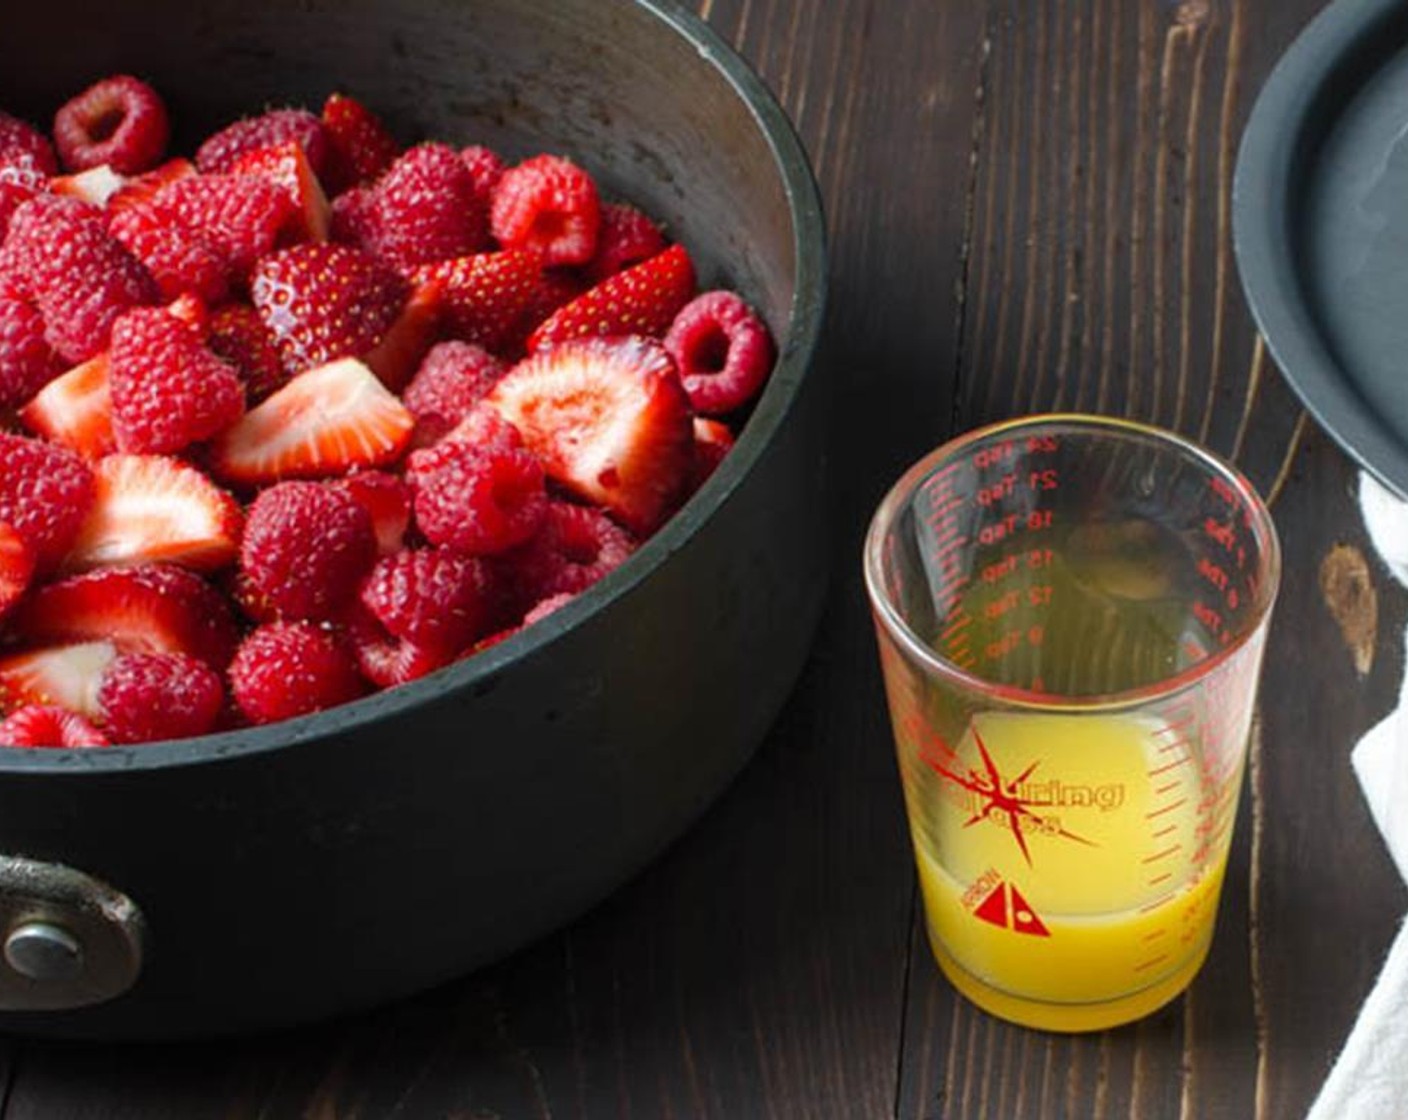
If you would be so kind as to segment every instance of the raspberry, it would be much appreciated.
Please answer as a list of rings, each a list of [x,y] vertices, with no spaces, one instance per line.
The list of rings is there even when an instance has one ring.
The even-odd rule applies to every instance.
[[[459,454],[419,482],[415,498],[415,521],[426,538],[434,544],[447,546],[472,555],[491,555],[522,545],[536,533],[545,516],[547,500],[542,466],[528,450],[478,448],[468,444],[454,444]]]
[[[612,203],[601,206],[601,220],[596,251],[584,270],[589,283],[593,284],[656,255],[666,248],[667,242],[659,227],[641,211],[629,205]]]
[[[271,110],[258,117],[239,120],[210,136],[196,152],[195,163],[202,173],[217,173],[229,171],[240,158],[250,152],[292,141],[300,143],[315,173],[321,177],[327,168],[328,143],[322,124],[316,116],[304,109],[287,108]]]
[[[6,163],[6,154],[0,151],[0,244],[4,241],[13,212],[24,202],[38,194],[49,192],[48,178],[39,169],[33,157],[27,153],[11,152]]]
[[[333,244],[304,244],[282,250],[260,261],[251,278],[251,301],[279,348],[285,370],[292,375],[338,358],[364,355],[380,341],[405,304],[405,286],[399,277],[366,252],[348,246]]]
[[[162,298],[169,301],[185,293],[194,293],[211,306],[223,302],[228,295],[231,263],[215,242],[200,229],[188,226],[150,202],[139,202],[114,212],[109,224],[110,233],[141,261],[156,282]]]
[[[98,747],[109,745],[108,738],[80,715],[59,706],[30,704],[16,710],[0,723],[0,745],[15,747],[52,747],[65,748]]]
[[[233,273],[238,276],[246,275],[255,261],[273,249],[280,231],[294,216],[294,204],[287,192],[277,184],[261,177],[249,175],[201,174],[179,178],[161,189],[151,200],[156,207],[189,228],[201,231],[228,259]]]
[[[236,369],[245,387],[246,400],[252,405],[260,402],[286,383],[288,379],[274,339],[253,307],[242,304],[230,304],[217,310],[211,317],[207,346]]]
[[[48,139],[39,131],[24,121],[0,111],[0,165],[12,163],[17,157],[28,156],[45,177],[56,175],[58,171],[58,164],[53,147]]]
[[[492,233],[505,248],[532,248],[540,251],[545,265],[580,265],[590,260],[596,250],[600,221],[600,202],[596,186],[589,175],[566,158],[541,154],[505,171],[493,196],[491,215]]]
[[[362,586],[360,602],[393,637],[399,638],[425,651],[453,656],[491,628],[495,606],[490,572],[482,560],[444,548],[403,551],[379,560]]]
[[[335,242],[362,247],[371,245],[375,239],[374,196],[370,186],[356,186],[346,190],[333,199],[329,238]]]
[[[469,171],[474,184],[476,195],[483,201],[487,215],[493,194],[507,166],[501,156],[492,149],[477,145],[471,145],[461,149],[458,155]]]
[[[104,729],[114,743],[138,743],[203,735],[214,728],[226,701],[220,676],[202,661],[181,653],[132,653],[118,656],[103,672],[97,698],[104,717]]]
[[[370,612],[358,602],[348,614],[348,634],[358,666],[363,676],[378,688],[390,688],[417,679],[449,664],[455,659],[457,653],[426,649],[405,640],[392,637]]]
[[[425,443],[433,443],[461,422],[505,371],[504,364],[480,346],[459,341],[437,343],[427,354],[402,396],[403,402],[417,418],[417,439]]]
[[[77,455],[57,445],[0,432],[0,516],[0,521],[8,522],[35,550],[37,565],[41,570],[50,568],[61,559],[74,539],[94,499],[94,479],[88,468]]]
[[[553,596],[580,592],[621,564],[635,548],[635,538],[598,510],[559,501],[549,501],[540,531],[528,544],[508,557],[517,589],[525,602],[536,603]]]
[[[521,450],[524,446],[522,435],[515,426],[501,417],[497,411],[486,406],[475,408],[453,429],[432,446],[414,450],[405,461],[405,479],[413,485],[419,485],[440,469],[456,461],[463,452],[463,444],[475,449]]]
[[[261,492],[249,509],[240,555],[241,568],[253,593],[261,597],[267,610],[257,612],[288,619],[326,620],[334,617],[353,596],[376,556],[376,540],[370,514],[344,490],[315,482],[295,481],[279,483]]]
[[[364,470],[351,473],[340,479],[333,480],[332,485],[343,490],[368,512],[371,518],[379,555],[389,555],[400,550],[411,519],[412,490],[402,478],[381,471]]]
[[[70,171],[79,171],[106,163],[119,175],[134,175],[153,168],[163,156],[170,133],[168,114],[162,99],[151,86],[130,75],[118,75],[98,82],[66,103],[55,116],[53,130],[59,156]]]
[[[159,293],[145,268],[108,232],[102,211],[75,198],[53,195],[39,195],[22,204],[13,214],[5,250],[14,252],[17,265],[24,271],[35,301],[44,317],[48,343],[67,363],[79,364],[106,348],[111,325],[126,309],[155,302]]]
[[[470,255],[487,245],[487,214],[469,171],[454,150],[443,144],[425,143],[407,150],[374,185],[366,209],[359,219],[363,244],[393,267],[407,274],[418,265]]]
[[[212,436],[232,424],[243,412],[244,392],[235,370],[205,347],[192,327],[161,308],[140,309],[125,313],[113,326],[109,373],[114,432],[120,452],[171,454]]]
[[[674,359],[693,408],[700,413],[715,415],[730,413],[749,401],[766,381],[773,362],[772,338],[762,320],[737,294],[727,291],[710,291],[697,296],[679,312],[666,335],[664,345]]]
[[[351,652],[332,632],[307,622],[271,623],[257,628],[243,642],[229,668],[229,678],[235,704],[252,723],[263,724],[315,712],[357,699],[367,690]]]
[[[559,593],[541,600],[524,615],[522,626],[528,626],[547,617],[564,606],[575,598],[575,594],[567,593]]]
[[[26,302],[0,297],[0,410],[20,407],[62,370],[62,364],[45,340],[43,318],[36,308]]]

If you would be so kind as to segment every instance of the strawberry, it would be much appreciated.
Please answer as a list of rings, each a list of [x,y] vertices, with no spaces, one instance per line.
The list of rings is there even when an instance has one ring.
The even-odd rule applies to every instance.
[[[320,621],[333,619],[353,596],[377,556],[377,543],[370,513],[345,489],[317,482],[291,481],[276,484],[261,492],[249,508],[239,559],[249,596],[257,599],[257,616]]]
[[[495,353],[512,337],[522,316],[529,308],[541,276],[540,260],[534,253],[521,250],[484,253],[444,261],[418,269],[412,275],[413,284],[436,285],[440,292],[442,321],[448,333],[458,339],[475,343]]]
[[[37,569],[47,571],[62,557],[79,531],[95,500],[95,482],[92,472],[74,453],[62,447],[0,431],[0,521],[6,522],[23,537],[34,553]]]
[[[102,674],[117,656],[116,647],[108,640],[36,648],[0,657],[0,711],[13,711],[28,705],[55,705],[91,719],[97,719],[101,713],[97,696]]]
[[[546,154],[530,158],[504,172],[494,191],[491,209],[491,227],[493,235],[504,248],[526,248],[539,252],[546,266],[586,264],[596,251],[600,222],[600,199],[594,182],[585,171],[564,157]]]
[[[282,144],[289,141],[297,142],[303,149],[315,174],[322,176],[328,159],[328,141],[318,117],[303,109],[287,108],[270,110],[260,116],[236,121],[207,138],[196,152],[195,163],[201,173],[221,173],[230,171],[242,156],[249,152]]]
[[[127,309],[155,302],[160,293],[144,267],[107,230],[103,211],[76,199],[57,195],[40,195],[20,205],[12,217],[5,246],[24,273],[46,325],[46,337],[53,349],[66,361],[78,364],[106,348],[112,322]]]
[[[99,81],[64,104],[56,114],[53,127],[55,145],[65,167],[80,171],[106,164],[120,175],[132,175],[149,170],[159,162],[165,150],[170,134],[169,118],[163,100],[151,86],[130,75],[117,75]]]
[[[43,317],[33,305],[20,300],[0,298],[0,409],[16,408],[26,402],[64,368],[45,338]]]
[[[205,347],[198,332],[163,308],[132,310],[117,320],[113,327],[109,376],[115,436],[120,451],[169,455],[214,435],[234,422],[243,413],[244,391],[235,370]]]
[[[27,641],[40,644],[109,640],[121,651],[182,653],[193,656],[221,670],[228,664],[239,641],[233,617],[225,598],[197,574],[173,564],[147,564],[102,569],[57,581],[38,588],[12,616],[12,629]]]
[[[30,430],[74,451],[87,460],[93,461],[116,450],[116,439],[113,429],[108,354],[104,352],[49,381],[30,402],[19,411],[20,419]]]
[[[58,163],[52,144],[42,133],[24,121],[0,111],[0,165],[11,163],[27,156],[46,177],[58,174]]]
[[[302,148],[297,142],[289,141],[277,146],[255,150],[244,154],[236,161],[233,169],[235,173],[265,178],[283,190],[291,203],[291,215],[282,231],[285,239],[296,241],[327,241],[331,217],[331,209],[327,198]]]
[[[96,696],[104,731],[114,743],[141,743],[198,736],[213,730],[223,710],[225,698],[221,677],[213,668],[199,660],[180,653],[120,653],[103,671]]]
[[[151,200],[153,206],[186,228],[199,231],[229,260],[232,278],[245,278],[256,260],[273,250],[280,233],[294,215],[293,203],[286,192],[273,182],[257,176],[225,174],[199,174],[178,178],[160,189]]]
[[[236,558],[243,519],[239,505],[230,494],[218,488],[200,471],[173,458],[148,455],[116,454],[103,458],[95,467],[95,498],[64,564],[72,571],[118,564],[173,562],[197,570],[216,570],[232,562]]]
[[[390,635],[429,652],[453,656],[490,629],[496,609],[490,570],[482,560],[444,548],[405,550],[379,560],[363,584],[360,595],[361,603]]]
[[[376,115],[359,101],[347,95],[335,92],[326,99],[319,117],[328,142],[329,152],[327,175],[329,190],[335,194],[352,185],[377,178],[395,161],[400,149],[395,139]]]
[[[216,310],[211,316],[206,344],[210,350],[235,368],[244,386],[246,400],[252,404],[260,402],[289,381],[273,337],[253,307],[245,304],[230,304]]]
[[[12,747],[47,747],[68,748],[99,747],[108,745],[110,741],[87,720],[75,713],[56,706],[30,704],[16,710],[0,724],[0,745]]]
[[[0,521],[0,617],[4,617],[20,599],[28,587],[34,572],[35,562],[34,552],[23,536],[7,522]]]
[[[721,421],[696,416],[693,420],[693,452],[691,464],[689,489],[691,493],[706,481],[733,446],[735,441],[732,430]]]
[[[253,724],[265,724],[314,712],[354,700],[366,693],[366,685],[348,648],[333,632],[306,622],[267,624],[256,629],[245,639],[230,667],[229,675],[234,701]]]
[[[401,549],[411,518],[412,489],[401,477],[380,471],[367,470],[354,472],[331,482],[332,486],[342,489],[370,515],[379,556],[389,555]]]
[[[649,217],[633,206],[617,203],[606,203],[601,206],[601,220],[596,251],[583,270],[590,283],[595,284],[615,274],[655,256],[666,249],[667,242],[660,228]]]
[[[108,164],[104,163],[73,174],[55,177],[49,180],[49,188],[53,193],[73,196],[98,207],[105,207],[112,196],[124,188],[128,181],[126,177],[117,173]]]
[[[201,229],[184,223],[153,202],[135,202],[116,211],[109,220],[109,232],[144,265],[156,283],[163,299],[172,300],[185,293],[193,293],[209,304],[216,305],[227,299],[234,271],[232,263],[214,239]]]
[[[126,177],[121,187],[107,197],[106,204],[111,214],[141,202],[149,201],[163,188],[176,180],[197,174],[195,165],[185,158],[177,157],[163,163],[149,171],[136,176]]]
[[[342,357],[359,357],[376,347],[400,313],[405,301],[405,284],[367,252],[339,244],[304,244],[282,250],[260,260],[251,278],[251,301],[279,347],[285,369],[292,375]]]
[[[617,339],[580,339],[562,343],[514,366],[484,399],[521,432],[527,446],[541,460],[548,475],[571,491],[598,504],[638,534],[651,531],[670,513],[686,482],[692,455],[692,424],[687,399],[669,355],[657,341],[632,337]]]
[[[428,352],[402,395],[402,401],[415,416],[417,422],[416,441],[426,444],[433,443],[460,423],[505,372],[504,364],[482,347],[462,341],[448,341],[437,344]]]
[[[377,344],[362,356],[362,360],[392,392],[401,392],[440,333],[441,295],[438,286],[415,287],[400,313]]]
[[[382,466],[397,459],[410,441],[415,419],[362,362],[349,358],[322,365],[298,375],[216,438],[211,449],[212,466],[220,478],[250,487],[289,478],[323,478],[342,474],[354,468]]]
[[[678,312],[663,342],[675,361],[692,407],[698,412],[713,415],[727,414],[743,406],[758,393],[771,371],[775,351],[767,327],[749,305],[733,292],[720,290],[705,293],[692,300]]]
[[[530,351],[544,348],[571,338],[587,336],[636,335],[662,336],[694,293],[695,273],[691,259],[682,245],[675,245],[642,263],[610,276],[553,313],[530,335],[527,344]]]

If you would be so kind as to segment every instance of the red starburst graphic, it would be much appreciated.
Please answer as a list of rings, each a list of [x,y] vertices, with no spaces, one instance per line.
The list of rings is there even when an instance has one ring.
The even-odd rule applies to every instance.
[[[1018,791],[1037,769],[1041,761],[1034,761],[1008,782],[1004,779],[974,726],[972,734],[986,771],[970,767],[966,775],[960,775],[927,752],[921,752],[921,758],[941,777],[976,795],[982,802],[977,810],[963,825],[968,827],[1001,813],[1006,814],[1008,826],[1029,867],[1033,861],[1020,824],[1022,818],[1070,840],[1093,847],[1094,843],[1057,825],[1028,808],[1038,802],[1019,796]]]

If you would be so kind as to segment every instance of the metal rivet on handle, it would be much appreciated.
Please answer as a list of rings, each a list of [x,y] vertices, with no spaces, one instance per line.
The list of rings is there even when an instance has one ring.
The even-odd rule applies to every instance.
[[[17,972],[37,982],[71,981],[82,973],[84,965],[82,945],[74,935],[62,926],[47,921],[29,921],[16,926],[6,937],[3,948],[5,961]]]

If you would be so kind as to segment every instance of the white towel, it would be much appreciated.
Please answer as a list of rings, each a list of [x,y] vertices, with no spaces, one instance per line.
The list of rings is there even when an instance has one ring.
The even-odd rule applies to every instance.
[[[1308,1120],[1401,1120],[1408,1112],[1408,971],[1408,927],[1399,930],[1380,973],[1341,1052],[1310,1111]],[[1353,766],[1373,817],[1401,874],[1408,880],[1408,818],[1391,816],[1390,806],[1403,804],[1408,792],[1408,678],[1406,674],[1395,710],[1362,737],[1352,753]],[[1382,558],[1399,582],[1408,587],[1408,505],[1367,475],[1360,474],[1359,501],[1368,532]]]

